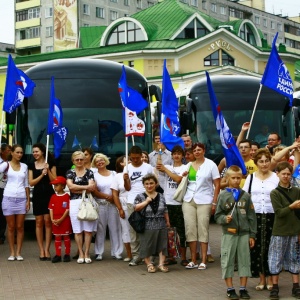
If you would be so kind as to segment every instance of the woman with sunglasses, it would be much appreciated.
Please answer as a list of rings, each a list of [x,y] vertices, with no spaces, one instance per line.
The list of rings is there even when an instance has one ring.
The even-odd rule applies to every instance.
[[[70,209],[69,213],[71,220],[73,231],[78,249],[79,253],[79,257],[76,262],[80,264],[84,263],[91,263],[92,261],[89,254],[92,237],[92,233],[97,231],[97,221],[86,221],[78,220],[77,217],[79,209],[80,204],[82,200],[82,194],[84,190],[88,193],[95,191],[95,186],[94,175],[92,171],[84,167],[84,163],[85,157],[83,151],[75,151],[72,155],[72,161],[76,168],[70,170],[66,172],[67,184],[70,191]],[[84,237],[85,245],[85,249],[83,252],[83,235]]]

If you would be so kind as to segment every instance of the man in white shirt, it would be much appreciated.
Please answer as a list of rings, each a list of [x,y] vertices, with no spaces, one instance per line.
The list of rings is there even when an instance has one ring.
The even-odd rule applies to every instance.
[[[150,165],[142,161],[142,149],[137,146],[133,146],[130,150],[129,155],[131,162],[128,166],[124,168],[124,187],[128,192],[127,203],[128,215],[130,216],[134,209],[134,201],[137,195],[144,192],[144,187],[142,182],[142,178],[147,174],[154,173],[153,167]],[[130,237],[131,241],[130,245],[133,258],[129,263],[129,266],[136,266],[140,261],[139,255],[140,243],[138,235],[133,229],[134,228],[130,227]]]

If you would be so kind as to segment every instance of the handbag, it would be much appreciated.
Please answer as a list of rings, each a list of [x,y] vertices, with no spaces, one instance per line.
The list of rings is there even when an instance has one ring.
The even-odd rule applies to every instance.
[[[135,211],[129,216],[128,221],[129,223],[132,227],[137,233],[143,233],[145,230],[145,212],[148,205],[145,207],[140,211]]]
[[[77,216],[78,221],[79,220],[86,221],[94,221],[98,219],[98,205],[91,194],[92,193],[86,193],[86,190],[84,190],[82,194],[82,199]],[[86,198],[86,194],[87,196],[89,198]]]
[[[176,227],[172,227],[168,228],[168,256],[172,258],[177,258],[181,257],[180,238],[177,232],[177,231]]]
[[[177,201],[178,202],[182,203],[183,201],[184,196],[186,192],[188,183],[188,175],[187,175],[183,177],[174,194],[173,199]],[[190,167],[191,167],[191,163],[190,163],[187,171],[189,171]]]

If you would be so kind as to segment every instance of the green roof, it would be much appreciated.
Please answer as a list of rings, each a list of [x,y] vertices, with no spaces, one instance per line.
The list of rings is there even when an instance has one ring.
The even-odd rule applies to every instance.
[[[80,30],[80,41],[81,45],[79,45],[83,48],[99,47],[100,43],[100,40],[103,33],[107,27],[105,26],[92,26],[90,27],[81,27]]]

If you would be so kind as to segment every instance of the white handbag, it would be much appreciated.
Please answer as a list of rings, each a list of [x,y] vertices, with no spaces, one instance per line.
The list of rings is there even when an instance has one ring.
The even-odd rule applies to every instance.
[[[82,199],[81,203],[79,207],[78,215],[77,216],[78,220],[87,221],[94,221],[98,219],[98,205],[91,194],[92,193],[86,193],[86,190],[84,190],[82,194]],[[86,198],[86,194],[87,196],[89,198]]]
[[[188,183],[188,173],[185,177],[184,175],[180,183],[177,188],[173,197],[173,199],[177,201],[178,202],[182,203],[183,201],[184,196],[186,192]],[[187,172],[189,171],[191,164],[191,162],[188,166]]]

